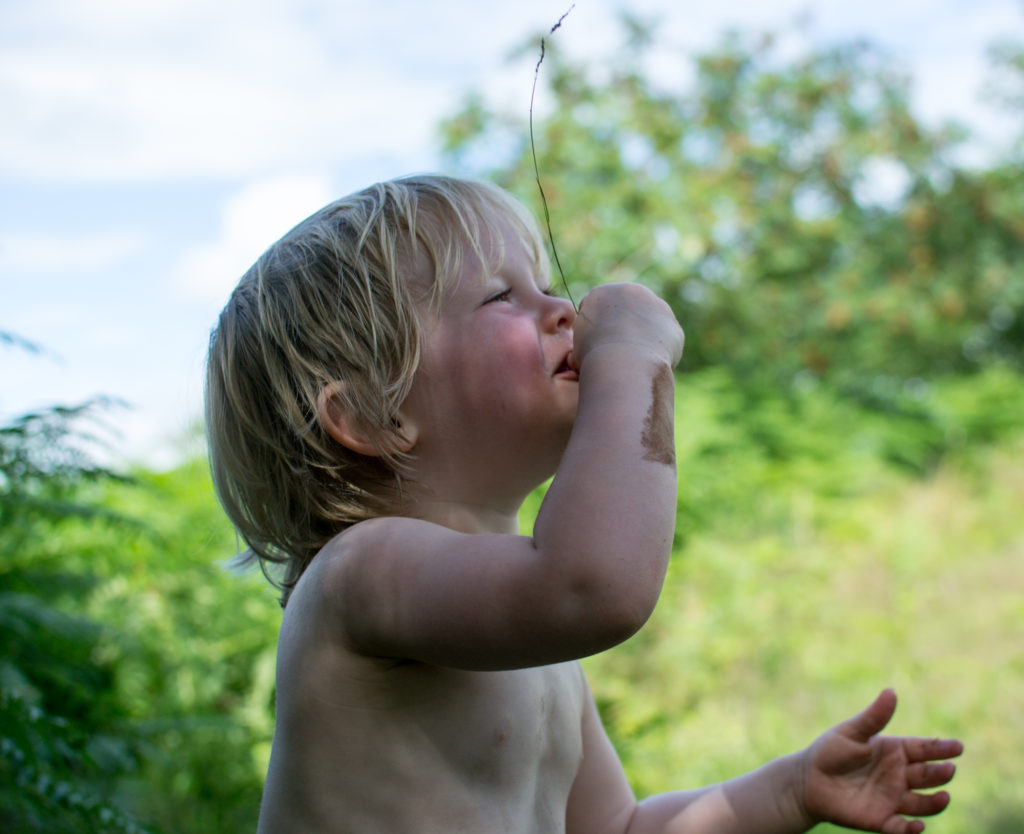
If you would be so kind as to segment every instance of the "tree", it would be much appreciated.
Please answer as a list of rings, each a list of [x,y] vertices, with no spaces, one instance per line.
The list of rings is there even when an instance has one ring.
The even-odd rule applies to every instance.
[[[111,401],[98,399],[77,407],[58,406],[22,416],[0,429],[0,829],[20,832],[140,832],[155,829],[178,830],[183,818],[194,831],[251,831],[255,827],[273,720],[274,636],[281,613],[269,588],[255,577],[247,583],[222,568],[237,544],[230,525],[215,501],[205,460],[193,461],[167,473],[136,471],[128,478],[95,462],[96,441],[107,435],[101,417]],[[2,341],[25,348],[28,344],[13,337]]]
[[[97,647],[110,636],[100,624],[68,608],[67,598],[82,595],[94,580],[67,567],[54,536],[66,525],[91,518],[119,524],[117,516],[78,498],[84,484],[120,479],[115,473],[93,462],[86,450],[96,436],[89,426],[108,401],[98,400],[75,407],[57,407],[25,415],[0,429],[0,812],[0,828],[21,832],[142,832],[146,830],[120,809],[114,797],[118,778],[135,767],[141,754],[141,739],[122,720],[113,692],[114,666],[97,657]],[[31,347],[7,334],[1,341]]]
[[[552,41],[541,75],[558,104],[550,115],[535,121],[536,152],[562,262],[577,297],[596,282],[638,279],[671,302],[688,331],[686,367],[728,367],[750,393],[822,382],[864,403],[891,409],[909,408],[906,391],[921,391],[919,381],[946,374],[969,374],[996,362],[1019,367],[1024,356],[1024,178],[1015,164],[976,173],[956,164],[952,153],[967,134],[960,128],[926,129],[908,106],[908,80],[868,43],[841,44],[794,58],[782,54],[775,36],[729,33],[715,48],[692,58],[694,83],[654,76],[644,68],[644,56],[654,41],[654,26],[625,17],[623,45],[613,54],[588,64],[569,62]],[[538,208],[526,113],[497,113],[477,94],[441,126],[445,152],[453,168],[495,179]]]

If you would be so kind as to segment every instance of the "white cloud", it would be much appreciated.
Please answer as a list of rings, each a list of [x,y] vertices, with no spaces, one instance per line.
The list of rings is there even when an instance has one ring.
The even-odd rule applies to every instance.
[[[327,164],[364,153],[409,153],[430,144],[434,124],[456,105],[457,95],[495,64],[511,33],[485,24],[478,11],[471,34],[462,30],[470,16],[456,4],[395,3],[370,9],[366,3],[310,2],[298,8],[281,2],[250,7],[234,2],[200,4],[192,2],[128,3],[113,1],[69,4],[44,1],[14,10],[0,3],[0,31],[8,31],[0,56],[0,100],[5,101],[5,129],[0,134],[0,173],[46,181],[166,180],[182,176],[252,176],[290,163]]]
[[[228,200],[223,207],[219,235],[216,240],[199,245],[184,255],[174,270],[175,285],[188,297],[224,302],[243,273],[267,247],[302,219],[323,206],[333,198],[328,178],[310,175],[280,176],[251,184]]]
[[[310,0],[298,6],[278,0],[251,5],[234,0],[213,4],[190,0],[158,0],[154,2],[37,0],[33,3],[0,3],[0,100],[4,101],[5,128],[0,134],[0,174],[46,181],[163,181],[184,176],[253,177],[298,161],[324,168],[367,153],[410,155],[432,145],[432,129],[467,89],[485,85],[506,101],[528,98],[530,54],[512,70],[502,64],[506,52],[553,23],[568,4],[550,0],[469,5],[451,0],[427,3],[398,0],[374,5],[354,0]],[[773,0],[750,10],[697,6],[684,14],[666,0],[635,0],[633,12],[662,14],[659,32],[678,42],[704,46],[724,24],[783,27],[806,7],[817,17],[816,31],[833,38],[840,32],[873,33],[898,44],[901,60],[930,60],[928,75],[948,80],[922,85],[930,113],[962,108],[975,91],[961,79],[978,78],[978,43],[1021,24],[1015,0],[984,0],[967,7],[952,0],[911,0],[897,5],[876,0],[854,7],[831,0]],[[558,36],[560,45],[573,54],[593,54],[615,40],[614,0],[589,0],[574,9]],[[941,61],[928,59],[929,43]]]
[[[129,256],[141,250],[146,241],[139,235],[130,233],[60,234],[30,230],[18,231],[0,231],[0,270],[7,272],[31,273],[44,272],[80,272],[106,268],[122,261]]]
[[[367,151],[395,151],[423,145],[440,115],[436,85],[428,79],[404,79],[375,72],[372,84],[345,76],[344,68],[322,64],[316,56],[318,44],[287,43],[287,39],[273,47],[272,58],[261,64],[255,55],[198,55],[187,61],[182,55],[93,54],[73,49],[7,50],[0,59],[0,99],[5,101],[5,129],[0,135],[0,170],[23,179],[111,182],[142,179],[162,181],[183,176],[250,176],[290,161],[324,162]],[[270,47],[256,37],[250,45],[259,52]]]
[[[1019,40],[1024,29],[1024,6],[1017,0],[999,0],[978,5],[970,14],[944,16],[940,15],[929,18],[919,42],[914,69],[914,85],[918,107],[922,115],[931,122],[953,119],[969,126],[988,147],[997,148],[1016,135],[1020,125],[1019,114],[1002,113],[985,100],[982,91],[991,71],[985,49],[998,40],[1009,37]]]

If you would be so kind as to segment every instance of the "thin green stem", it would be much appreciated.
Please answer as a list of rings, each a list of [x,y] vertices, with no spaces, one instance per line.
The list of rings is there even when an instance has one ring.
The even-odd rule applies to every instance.
[[[540,44],[540,55],[535,68],[534,78],[530,101],[529,116],[529,131],[532,157],[535,173],[535,177],[542,204],[546,227],[554,261],[562,281],[567,296],[575,309],[579,310],[570,291],[557,251],[553,235],[548,204],[541,181],[535,143],[533,121],[534,103],[540,68],[545,56],[545,39],[542,38]],[[553,34],[561,25],[564,20],[575,6],[574,2],[552,27],[549,34]]]

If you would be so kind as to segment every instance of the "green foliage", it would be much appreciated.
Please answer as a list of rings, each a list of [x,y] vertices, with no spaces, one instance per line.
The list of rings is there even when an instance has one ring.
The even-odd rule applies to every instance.
[[[681,375],[675,415],[680,494],[676,545],[659,605],[647,626],[627,643],[585,662],[603,718],[638,795],[721,781],[809,743],[816,734],[865,706],[885,686],[896,686],[901,702],[893,732],[960,736],[968,749],[953,787],[954,804],[931,828],[950,834],[1010,834],[1024,814],[1024,772],[1017,752],[1024,727],[1019,705],[1024,694],[1024,653],[1019,638],[1024,608],[1024,537],[1018,518],[1024,479],[1024,385],[1017,373],[996,367],[973,376],[945,378],[909,395],[916,414],[857,409],[822,385],[760,398],[754,409],[727,370],[712,369]],[[531,518],[543,495],[540,489],[523,509]]]
[[[93,786],[102,775],[110,773],[110,768],[123,769],[124,739],[97,734],[95,727],[89,727],[90,738],[65,719],[47,715],[40,707],[29,704],[13,692],[5,690],[0,696],[0,726],[5,729],[0,741],[1,772],[4,778],[0,816],[6,830],[25,832],[79,831],[84,832],[102,831],[142,834],[148,830],[126,815]]]
[[[74,427],[90,410],[56,409],[22,418],[0,432],[0,471],[5,489],[0,496],[0,648],[0,828],[19,831],[143,831],[133,818],[148,820],[162,830],[177,830],[185,813],[191,830],[224,832],[254,830],[272,730],[274,649],[279,610],[268,587],[231,575],[222,565],[237,543],[213,496],[204,461],[164,474],[140,472],[128,480],[93,464],[82,448],[92,433]]]
[[[124,723],[112,692],[113,666],[96,658],[97,647],[112,636],[94,621],[66,605],[94,586],[95,578],[70,568],[63,557],[74,558],[74,553],[55,549],[53,537],[77,522],[119,525],[117,514],[79,497],[86,484],[117,479],[113,473],[91,462],[87,449],[96,440],[95,425],[91,426],[99,402],[72,408],[59,407],[22,417],[0,430],[0,823],[5,830],[24,832],[79,831],[141,832],[145,830],[122,811],[115,795],[117,777],[135,767],[141,750],[140,738]]]
[[[102,413],[114,403],[100,399],[78,407],[58,407],[22,416],[0,430],[0,829],[21,832],[144,831],[133,819],[143,819],[166,831],[178,830],[184,817],[193,831],[254,831],[271,735],[274,649],[279,610],[263,583],[241,581],[222,567],[236,546],[235,537],[215,501],[204,461],[164,474],[141,472],[127,478],[93,462],[106,433]]]
[[[747,493],[746,500],[722,509],[716,522],[693,533],[675,555],[658,608],[647,627],[629,643],[585,662],[608,729],[639,794],[720,781],[809,743],[817,733],[863,707],[883,686],[895,686],[902,702],[891,730],[898,733],[959,736],[967,746],[953,789],[953,805],[928,828],[952,834],[1007,834],[1018,829],[1024,806],[1024,773],[1018,752],[1024,725],[1019,706],[1024,693],[1024,654],[1019,637],[1024,608],[1024,537],[1018,520],[1024,456],[1024,425],[996,446],[951,456],[925,480],[913,481],[899,471],[879,469],[838,496],[813,489],[818,477],[799,466],[786,467],[785,489]],[[708,475],[698,460],[687,458],[681,470],[682,491]]]
[[[187,807],[191,831],[254,831],[272,734],[275,643],[281,613],[271,589],[260,577],[233,575],[225,564],[239,545],[213,494],[205,461],[199,460],[166,474],[138,473],[136,485],[109,485],[97,499],[147,522],[147,527],[127,536],[108,529],[91,531],[87,545],[89,562],[103,582],[83,605],[88,614],[135,638],[134,645],[112,644],[105,647],[116,672],[115,684],[121,709],[146,735],[150,753],[127,788],[140,815],[174,831]]]
[[[998,360],[1020,366],[1024,344],[1024,180],[1015,159],[977,173],[951,161],[962,130],[928,131],[907,105],[908,81],[867,43],[845,44],[795,57],[784,55],[772,36],[728,35],[714,50],[692,57],[693,82],[652,77],[645,69],[646,46],[655,40],[653,28],[627,20],[622,49],[585,65],[563,59],[553,38],[541,76],[557,105],[552,113],[535,121],[537,155],[559,250],[577,298],[596,282],[642,280],[670,302],[690,334],[684,362],[691,369],[709,366],[730,368],[748,390],[796,386],[811,376],[856,399],[878,398],[877,380],[899,384],[939,373],[970,372]],[[540,212],[525,121],[528,113],[495,113],[475,94],[463,112],[443,123],[442,134],[452,167],[491,177],[518,193]]]
[[[557,106],[535,125],[539,163],[561,258],[577,300],[596,282],[638,279],[669,300],[688,333],[676,415],[680,477],[677,545],[661,601],[650,624],[626,645],[586,662],[605,722],[639,795],[720,781],[811,741],[814,734],[864,706],[883,686],[896,685],[902,700],[895,732],[960,735],[967,747],[949,811],[928,827],[954,834],[1010,834],[1024,815],[1019,747],[1024,670],[1019,638],[1024,575],[1019,517],[1024,406],[1024,189],[1019,140],[1010,157],[978,171],[953,161],[963,129],[925,130],[907,106],[907,81],[867,44],[844,45],[795,58],[782,57],[773,38],[730,35],[714,50],[692,58],[693,82],[655,80],[644,71],[645,43],[655,39],[652,28],[628,25],[623,50],[587,65],[568,63],[551,42],[545,78]],[[457,169],[493,177],[539,210],[521,114],[494,113],[478,95],[469,121],[456,116],[444,126],[450,162]],[[1019,114],[1020,45],[1002,45],[1002,100]]]

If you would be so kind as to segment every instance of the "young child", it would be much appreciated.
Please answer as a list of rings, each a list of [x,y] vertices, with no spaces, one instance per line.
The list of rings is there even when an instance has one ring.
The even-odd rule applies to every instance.
[[[801,832],[821,821],[888,834],[911,834],[925,827],[916,817],[941,812],[949,795],[921,793],[951,780],[960,742],[879,736],[896,708],[891,690],[805,749],[724,784],[636,801],[602,726],[578,659],[619,644],[643,626],[659,595],[671,546],[676,506],[672,371],[683,350],[683,335],[667,305],[639,285],[601,285],[584,298],[579,312],[550,291],[546,256],[534,222],[513,198],[489,184],[426,175],[383,183],[331,204],[296,227],[259,259],[236,288],[210,341],[207,413],[213,476],[223,505],[265,570],[283,565],[276,729],[259,823],[262,834],[282,832],[591,834]],[[525,496],[554,473],[531,536],[519,536],[516,515]]]

